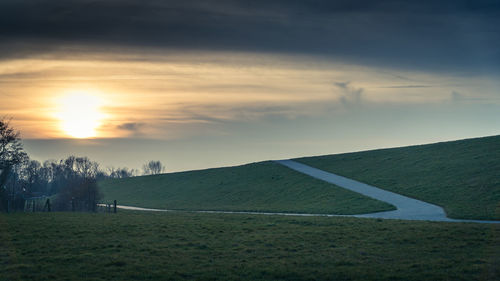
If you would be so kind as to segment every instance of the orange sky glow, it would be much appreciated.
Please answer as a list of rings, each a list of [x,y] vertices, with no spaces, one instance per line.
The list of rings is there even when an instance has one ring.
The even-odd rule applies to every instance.
[[[172,56],[151,55],[138,60],[132,55],[108,56],[97,54],[90,58],[46,57],[0,61],[0,79],[4,85],[2,89],[3,101],[0,107],[0,115],[12,116],[14,124],[21,130],[25,138],[103,138],[142,137],[166,139],[174,139],[198,133],[201,125],[218,120],[257,120],[269,112],[293,118],[304,115],[334,114],[345,111],[349,106],[366,105],[449,103],[453,101],[453,89],[459,87],[462,92],[480,85],[485,97],[494,90],[484,89],[485,82],[472,79],[460,79],[450,76],[398,71],[397,78],[393,71],[317,60],[313,58],[240,54],[197,53]],[[212,134],[223,134],[225,130],[204,132]]]

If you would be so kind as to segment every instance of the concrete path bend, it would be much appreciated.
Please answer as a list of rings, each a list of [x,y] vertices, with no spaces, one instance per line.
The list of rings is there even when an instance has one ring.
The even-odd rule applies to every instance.
[[[274,162],[276,162],[297,171],[344,188],[393,205],[398,209],[394,211],[381,212],[357,215],[310,214],[306,213],[257,212],[210,210],[197,210],[189,211],[147,208],[119,205],[116,208],[139,211],[172,212],[207,213],[230,214],[272,215],[314,217],[348,217],[373,218],[411,220],[441,221],[446,222],[462,222],[485,223],[500,223],[500,221],[470,220],[453,219],[447,218],[445,212],[441,207],[428,203],[388,191],[324,171],[290,160],[279,160]],[[99,206],[106,206],[104,203]]]
[[[414,220],[440,221],[459,222],[499,223],[500,221],[466,220],[454,219],[447,218],[444,209],[438,206],[375,187],[370,185],[347,178],[331,173],[297,162],[290,160],[277,160],[276,162],[294,170],[321,180],[334,184],[338,186],[364,195],[394,205],[398,210],[391,211],[365,214],[352,216],[359,217],[393,219]]]

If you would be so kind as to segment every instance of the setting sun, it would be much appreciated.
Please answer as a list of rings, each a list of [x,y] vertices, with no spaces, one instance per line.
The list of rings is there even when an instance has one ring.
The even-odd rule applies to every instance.
[[[74,91],[76,92],[71,92],[61,98],[59,105],[60,109],[56,117],[61,121],[61,128],[64,133],[74,138],[88,138],[97,136],[97,128],[101,125],[104,115],[100,110],[102,103],[101,99],[95,95],[82,91]]]

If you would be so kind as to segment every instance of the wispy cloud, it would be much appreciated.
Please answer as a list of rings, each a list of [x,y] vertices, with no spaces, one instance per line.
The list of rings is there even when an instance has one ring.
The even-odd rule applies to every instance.
[[[378,88],[396,89],[416,88],[429,88],[433,86],[425,85],[397,85],[393,86],[382,86]]]
[[[358,88],[351,85],[351,82],[334,82],[334,85],[340,90],[342,94],[340,97],[340,102],[345,105],[361,104],[362,100],[362,95],[364,91],[364,89],[362,88]]]
[[[500,97],[498,96],[473,96],[464,94],[454,90],[450,93],[449,99],[452,103],[457,104],[473,103],[494,104],[498,104],[499,101],[500,103]]]
[[[463,95],[456,91],[452,91],[451,96],[451,101],[455,103],[458,103],[464,100],[464,99]]]
[[[228,54],[206,53],[166,55],[154,54],[140,57],[122,54],[116,57],[107,57],[100,53],[79,58],[40,58],[0,61],[1,91],[0,115],[12,115],[26,137],[61,137],[58,121],[54,117],[58,100],[69,91],[93,91],[102,98],[103,104],[100,110],[107,116],[98,131],[101,137],[139,137],[150,136],[171,138],[181,135],[210,131],[206,128],[220,127],[231,122],[256,122],[272,118],[291,120],[304,116],[323,116],[343,107],[352,108],[358,106],[368,107],[379,104],[388,104],[439,103],[450,98],[449,93],[458,88],[462,92],[482,93],[483,98],[491,98],[496,94],[495,87],[484,88],[484,85],[496,85],[490,80],[438,75],[419,72],[398,72],[406,77],[412,77],[416,84],[398,85],[400,79],[391,74],[391,70],[337,64],[309,57],[260,55],[253,53]],[[45,131],[39,132],[40,122],[44,122]],[[442,85],[438,87],[419,87],[428,85]]]

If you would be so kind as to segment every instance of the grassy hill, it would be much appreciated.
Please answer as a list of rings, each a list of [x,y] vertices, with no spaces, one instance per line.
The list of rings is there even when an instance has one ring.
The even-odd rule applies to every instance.
[[[245,211],[294,212],[340,214],[354,214],[390,210],[395,208],[391,205],[387,204],[312,178],[272,162],[262,162],[242,166],[183,172],[131,178],[106,180],[99,183],[104,196],[106,200],[117,200],[119,204],[155,208],[162,208],[182,210],[222,210]]]
[[[385,189],[442,206],[450,217],[455,218],[478,219],[500,219],[500,136],[480,138],[415,146],[314,157],[301,158],[296,160],[308,165],[354,179]]]

